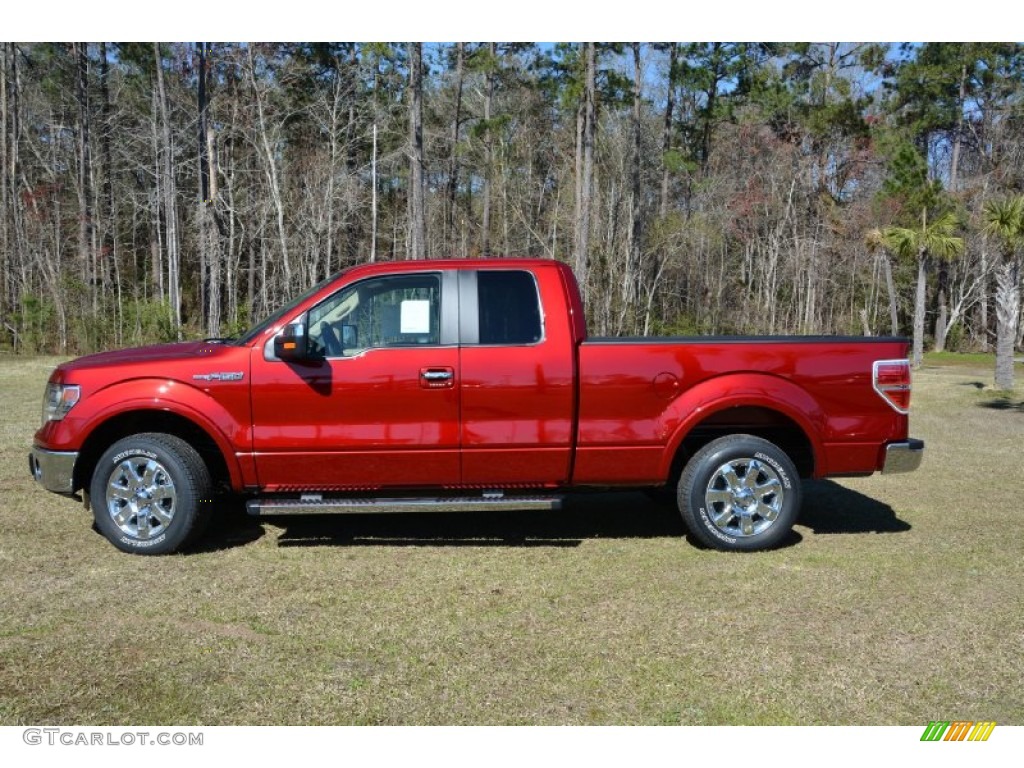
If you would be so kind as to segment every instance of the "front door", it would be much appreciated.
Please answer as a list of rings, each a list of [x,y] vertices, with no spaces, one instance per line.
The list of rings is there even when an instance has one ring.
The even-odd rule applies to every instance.
[[[307,346],[314,359],[299,364],[280,361],[265,349],[253,349],[252,378],[254,452],[260,485],[269,491],[335,490],[368,491],[389,487],[457,485],[460,481],[459,369],[457,286],[454,273],[434,271],[369,278],[346,286],[306,313]]]

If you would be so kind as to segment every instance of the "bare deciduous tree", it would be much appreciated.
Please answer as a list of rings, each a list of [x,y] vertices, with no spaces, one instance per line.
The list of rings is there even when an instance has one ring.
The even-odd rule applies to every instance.
[[[1010,253],[995,229],[983,235],[985,202],[1020,194],[1024,141],[1015,110],[1024,93],[1024,45],[990,44],[892,47],[857,44],[483,44],[232,44],[113,44],[0,44],[0,347],[31,351],[85,352],[104,346],[235,332],[331,271],[366,259],[449,254],[533,255],[567,260],[578,269],[595,333],[894,333],[915,327],[915,359],[926,349],[932,328],[936,348],[980,348],[998,336],[1002,362],[1021,344],[1019,246]],[[963,239],[962,259],[916,243],[945,210],[959,210],[965,224],[947,237]],[[893,227],[912,231],[905,257],[880,237]],[[875,248],[864,246],[868,231],[876,229]],[[934,222],[917,223],[922,208]]]

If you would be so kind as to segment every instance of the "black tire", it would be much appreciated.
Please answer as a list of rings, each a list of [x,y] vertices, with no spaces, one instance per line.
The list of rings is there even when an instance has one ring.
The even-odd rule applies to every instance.
[[[102,534],[119,550],[137,554],[159,555],[174,552],[201,535],[209,519],[212,484],[208,468],[192,446],[176,436],[159,433],[142,433],[118,440],[100,458],[93,473],[90,495],[96,525]]]
[[[702,448],[690,459],[680,479],[677,497],[679,509],[687,528],[696,539],[707,546],[724,551],[756,551],[778,546],[790,532],[798,516],[801,502],[801,485],[795,466],[786,453],[772,442],[751,435],[739,434],[718,438]]]

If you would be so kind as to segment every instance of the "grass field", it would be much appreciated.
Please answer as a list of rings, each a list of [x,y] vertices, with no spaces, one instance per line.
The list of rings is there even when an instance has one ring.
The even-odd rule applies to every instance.
[[[677,514],[634,493],[575,500],[563,513],[306,519],[278,525],[250,521],[235,507],[226,508],[203,551],[157,559],[120,554],[95,532],[82,506],[33,486],[25,457],[38,421],[43,384],[54,361],[0,358],[0,582],[0,724],[923,724],[933,719],[995,720],[1001,724],[1024,724],[1024,395],[999,396],[985,388],[992,370],[962,366],[927,367],[917,374],[912,434],[928,441],[926,461],[916,474],[811,484],[792,545],[765,554],[731,555],[698,549],[685,538]]]

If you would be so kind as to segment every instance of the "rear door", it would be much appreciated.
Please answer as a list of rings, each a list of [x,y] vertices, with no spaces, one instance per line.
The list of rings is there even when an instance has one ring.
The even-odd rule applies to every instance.
[[[470,270],[459,272],[460,314],[460,366],[462,469],[462,484],[501,487],[552,487],[568,482],[571,455],[574,405],[574,358],[561,282],[556,271],[530,270],[513,268]],[[550,308],[552,315],[546,317],[544,307]]]

